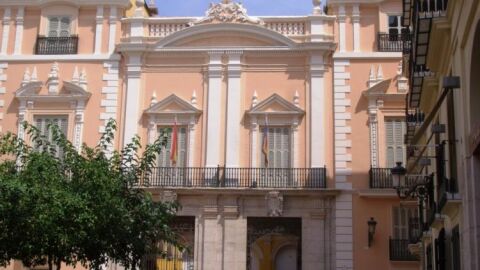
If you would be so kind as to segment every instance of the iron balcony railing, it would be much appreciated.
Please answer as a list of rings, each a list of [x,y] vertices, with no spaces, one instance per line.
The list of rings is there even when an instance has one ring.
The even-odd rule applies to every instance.
[[[147,187],[194,187],[217,188],[309,188],[313,189],[326,188],[326,168],[237,168],[215,167],[157,167],[152,170],[151,174],[145,176],[139,185]]]
[[[383,189],[394,188],[393,183],[393,181],[391,173],[391,168],[370,168],[369,173],[369,184],[370,188],[381,189]],[[418,176],[407,176],[406,181],[406,185],[408,186],[412,186],[418,183],[419,183],[420,179],[418,179]]]
[[[455,198],[455,194],[458,193],[458,189],[456,180],[454,179],[445,179],[439,184],[438,189],[438,211],[441,212],[443,208],[446,204],[449,198],[449,194],[451,196],[451,200]]]
[[[409,33],[394,34],[384,33],[378,33],[377,45],[378,51],[383,52],[408,52],[411,47],[411,34]]]
[[[78,36],[60,37],[48,37],[38,36],[36,46],[36,55],[52,55],[73,54],[77,54],[78,48]]]
[[[174,270],[178,269],[189,270],[194,270],[194,264],[193,255],[185,254],[181,254],[178,252],[174,252],[174,254],[159,254],[147,255],[142,258],[140,270],[159,270],[170,269]]]
[[[408,247],[410,243],[408,239],[394,239],[390,238],[389,241],[389,250],[390,260],[393,261],[418,261],[418,258],[414,255],[409,252]]]

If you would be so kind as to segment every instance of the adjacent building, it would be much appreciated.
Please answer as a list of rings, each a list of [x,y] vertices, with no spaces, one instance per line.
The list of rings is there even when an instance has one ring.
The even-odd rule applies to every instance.
[[[153,256],[144,259],[144,269],[252,269],[422,269],[427,263],[428,239],[437,239],[437,229],[425,229],[423,245],[411,240],[411,235],[420,236],[419,229],[423,216],[417,200],[400,200],[394,187],[390,170],[398,162],[410,165],[410,149],[403,135],[419,128],[436,97],[422,97],[427,105],[412,105],[413,87],[411,54],[418,43],[414,26],[407,24],[404,18],[416,18],[418,11],[408,17],[402,1],[352,1],[332,0],[325,6],[314,0],[311,14],[303,16],[250,16],[242,3],[226,0],[211,4],[203,17],[164,17],[155,15],[162,10],[150,1],[110,0],[2,0],[0,4],[0,125],[2,132],[13,131],[24,137],[20,122],[27,120],[42,129],[49,123],[57,122],[78,148],[84,143],[94,145],[109,119],[117,120],[119,131],[111,149],[119,149],[138,134],[143,144],[154,141],[161,132],[169,133],[168,144],[159,156],[153,176],[141,185],[161,201],[177,201],[182,205],[174,226],[190,249],[184,253],[166,244],[167,257]],[[468,182],[475,174],[475,151],[466,152],[457,146],[456,172],[471,172],[463,177],[472,187],[449,193],[444,209],[456,214],[448,222],[447,236],[454,231],[456,224],[467,224],[464,219],[475,218],[475,182]],[[475,228],[464,225],[458,229],[457,243],[471,251],[461,269],[475,269],[476,249]],[[452,46],[473,47],[469,34],[450,30],[450,21],[441,21],[437,38],[451,32]],[[451,61],[430,57],[439,68],[437,74],[457,75],[466,65],[454,63],[452,54]],[[473,147],[478,138],[473,130],[463,126],[462,113],[455,111],[455,123],[466,129],[455,138]],[[430,174],[414,167],[407,177],[413,187]],[[469,26],[478,20],[478,10],[470,8]],[[453,263],[457,246],[451,245],[446,249]],[[172,140],[177,142],[177,159],[171,159]],[[8,268],[14,270],[24,269],[21,263],[12,263]],[[468,99],[454,90],[465,102],[474,100],[474,91]],[[475,106],[465,107],[455,101],[457,108],[471,108],[473,120]],[[432,79],[423,83],[441,89]],[[462,203],[468,204],[468,216],[462,212]],[[455,2],[447,7],[456,16]]]

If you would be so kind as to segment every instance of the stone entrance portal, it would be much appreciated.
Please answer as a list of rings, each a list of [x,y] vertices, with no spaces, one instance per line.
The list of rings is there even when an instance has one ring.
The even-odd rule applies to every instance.
[[[301,255],[301,218],[291,218],[267,217],[265,218],[253,217],[247,219],[247,270],[279,270],[284,269],[293,270],[302,269],[301,264],[302,260]]]

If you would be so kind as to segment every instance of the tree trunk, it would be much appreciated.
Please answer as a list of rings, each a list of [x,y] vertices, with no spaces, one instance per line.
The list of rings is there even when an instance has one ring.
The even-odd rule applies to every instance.
[[[53,270],[53,264],[51,256],[48,256],[48,268],[49,270]]]
[[[61,268],[61,262],[62,262],[60,258],[58,258],[56,263],[57,269],[55,270],[60,270]]]

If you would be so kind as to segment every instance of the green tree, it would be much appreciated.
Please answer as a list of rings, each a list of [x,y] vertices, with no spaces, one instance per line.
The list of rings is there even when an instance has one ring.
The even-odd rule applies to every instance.
[[[97,146],[93,148],[83,145],[80,153],[55,124],[48,127],[52,137],[51,142],[34,126],[24,123],[24,128],[32,142],[31,146],[11,132],[0,137],[0,153],[3,157],[0,167],[0,265],[4,265],[13,259],[20,260],[27,266],[48,265],[50,270],[55,266],[60,269],[62,262],[71,265],[81,264],[92,269],[98,269],[105,263],[119,263],[129,268],[139,267],[143,255],[157,252],[157,243],[161,240],[176,244],[176,237],[168,226],[175,214],[178,205],[156,202],[152,199],[151,194],[138,187],[139,182],[146,186],[157,156],[165,144],[167,135],[160,136],[153,144],[147,145],[140,156],[141,147],[139,137],[135,138],[119,152],[109,150],[114,138],[116,127],[115,122],[110,121]]]

